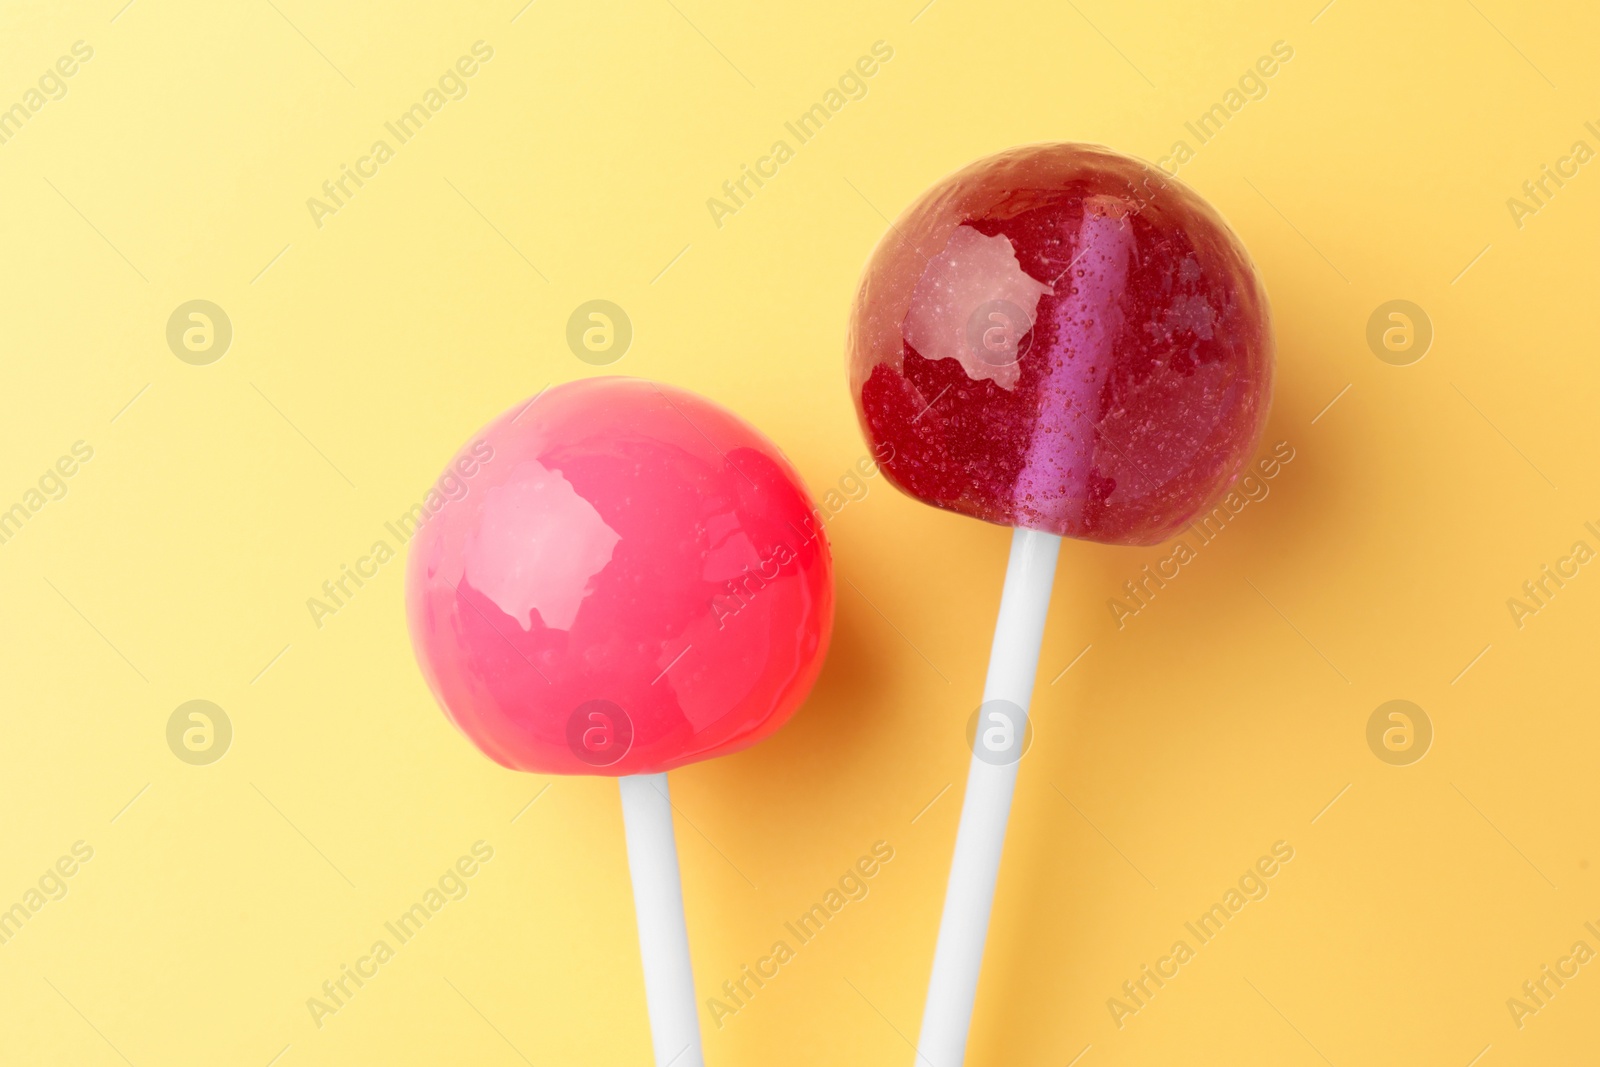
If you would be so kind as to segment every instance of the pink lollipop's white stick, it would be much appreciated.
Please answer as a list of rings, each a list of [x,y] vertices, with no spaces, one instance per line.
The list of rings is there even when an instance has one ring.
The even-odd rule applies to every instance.
[[[704,1067],[667,778],[665,773],[619,777],[629,866],[634,898],[651,1034],[656,1067]]]
[[[1017,771],[1061,538],[1052,534],[1019,528],[1014,531],[985,685],[983,713],[979,718],[917,1051],[919,1067],[962,1067]]]

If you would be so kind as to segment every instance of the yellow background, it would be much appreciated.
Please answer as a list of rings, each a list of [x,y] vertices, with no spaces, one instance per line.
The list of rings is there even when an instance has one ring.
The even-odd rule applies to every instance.
[[[1594,1052],[1600,965],[1592,962],[1519,1030],[1504,1002],[1600,922],[1594,693],[1600,569],[1590,564],[1519,630],[1505,603],[1600,520],[1593,323],[1600,171],[1590,163],[1519,229],[1505,202],[1600,120],[1589,7],[1475,0],[1016,6],[957,0],[749,5],[698,0],[360,5],[96,0],[6,5],[0,17],[0,106],[10,106],[78,39],[95,54],[0,152],[0,507],[16,502],[79,439],[95,456],[0,551],[4,715],[0,762],[0,908],[15,902],[79,839],[95,854],[0,952],[0,1062],[87,1064],[641,1064],[650,1050],[616,790],[611,780],[519,776],[485,761],[439,715],[410,658],[396,561],[319,630],[304,604],[418,498],[475,427],[545,385],[594,373],[564,343],[568,314],[593,297],[625,307],[636,338],[615,371],[673,382],[730,405],[772,435],[820,496],[863,455],[841,365],[844,322],[861,266],[887,222],[930,183],[969,160],[1019,142],[1087,139],[1155,160],[1277,40],[1295,55],[1180,173],[1232,222],[1264,273],[1277,321],[1279,372],[1268,438],[1297,450],[1270,490],[1119,632],[1105,602],[1164,550],[1064,546],[968,1059],[977,1064],[1552,1064]],[[911,1063],[992,624],[1009,535],[914,503],[877,479],[828,526],[841,582],[834,648],[815,695],[788,728],[758,749],[672,774],[694,967],[702,1000],[755,959],[876,840],[896,851],[872,885],[720,1030],[702,1013],[708,1064]],[[480,838],[496,850],[470,887],[319,1030],[305,1003]],[[1119,1030],[1105,1004],[1279,839],[1296,850],[1271,887]],[[717,228],[704,204],[881,39],[895,57],[751,202]],[[305,204],[479,39],[495,58],[335,216],[316,227]],[[1436,330],[1431,352],[1410,367],[1381,363],[1364,340],[1370,313],[1396,297],[1424,307]],[[195,297],[217,302],[233,321],[232,349],[209,367],[180,363],[164,340],[172,309]],[[193,698],[217,702],[235,727],[231,750],[210,767],[180,763],[164,739],[172,709]],[[1386,766],[1366,746],[1367,717],[1396,697],[1423,707],[1437,735],[1420,763]]]

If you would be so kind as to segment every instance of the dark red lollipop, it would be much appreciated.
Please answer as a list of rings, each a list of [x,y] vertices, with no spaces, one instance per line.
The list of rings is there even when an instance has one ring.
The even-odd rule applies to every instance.
[[[850,381],[862,428],[894,484],[925,503],[1015,528],[969,775],[917,1052],[919,1065],[961,1067],[1018,764],[1026,749],[1027,716],[1060,540],[1065,536],[1123,545],[1160,543],[1210,506],[1241,473],[1264,427],[1270,396],[1274,348],[1265,293],[1244,250],[1222,219],[1195,193],[1152,166],[1093,145],[1048,144],[1019,147],[977,162],[939,182],[903,213],[871,255],[853,308],[849,338]]]
[[[864,433],[889,456],[883,469],[900,488],[925,502],[987,521],[1109,543],[1148,544],[1164,541],[1222,494],[1244,467],[1264,425],[1271,388],[1273,346],[1266,297],[1244,249],[1214,210],[1192,191],[1150,165],[1093,145],[1049,144],[1020,147],[980,161],[941,181],[914,203],[886,234],[867,266],[852,315],[849,342],[851,383]]]

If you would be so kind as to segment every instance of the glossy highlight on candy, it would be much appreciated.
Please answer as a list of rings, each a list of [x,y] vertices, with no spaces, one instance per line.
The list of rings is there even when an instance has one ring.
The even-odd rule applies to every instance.
[[[547,773],[624,775],[654,773],[741,749],[775,732],[809,693],[826,653],[833,615],[831,560],[820,522],[796,472],[769,441],[731,413],[691,393],[637,378],[597,378],[556,386],[502,414],[458,454],[447,471],[473,464],[465,493],[429,518],[411,544],[407,586],[409,628],[423,674],[447,715],[490,757],[510,768]]]
[[[1154,544],[1166,539],[1220,497],[1243,471],[1264,427],[1270,399],[1274,347],[1265,292],[1243,247],[1215,211],[1196,194],[1157,168],[1096,145],[1048,144],[1015,148],[972,164],[931,188],[892,225],[866,266],[852,312],[849,339],[850,383],[867,441],[890,454],[882,469],[899,488],[929,504],[996,523],[1115,544]]]

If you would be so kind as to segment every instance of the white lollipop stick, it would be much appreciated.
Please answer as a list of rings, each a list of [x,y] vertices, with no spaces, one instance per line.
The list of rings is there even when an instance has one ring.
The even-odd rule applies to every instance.
[[[980,716],[956,841],[917,1052],[919,1067],[962,1067],[1017,771],[1015,759],[997,765],[978,756],[988,722]],[[1061,537],[1021,528],[1015,530],[996,624],[983,700],[1006,700],[1021,710],[1021,719],[1010,724],[1019,747],[1023,741]]]
[[[619,777],[629,866],[633,891],[651,1034],[656,1067],[704,1067],[680,878],[666,773]]]

